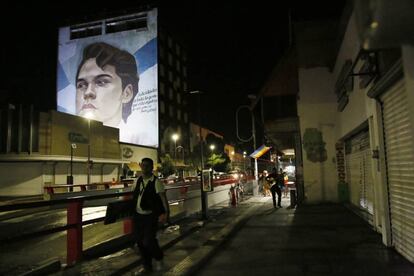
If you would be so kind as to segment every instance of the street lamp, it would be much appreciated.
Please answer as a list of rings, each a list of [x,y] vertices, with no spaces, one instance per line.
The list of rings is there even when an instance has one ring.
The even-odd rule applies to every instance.
[[[243,162],[244,172],[246,172],[246,164],[245,160],[247,153],[245,150],[243,153]]]
[[[182,156],[183,164],[185,164],[185,159],[184,161],[185,157],[184,154],[185,156],[184,147],[180,145],[176,147],[176,150],[178,150],[178,149],[182,151]]]
[[[209,146],[211,151],[213,152],[215,148],[215,146],[216,145],[212,144]]]
[[[246,105],[242,105],[237,108],[236,113],[236,134],[238,139],[243,142],[248,142],[252,140],[253,140],[253,147],[255,151],[256,149],[256,136],[255,123],[255,119],[253,110],[250,106]],[[251,117],[252,128],[252,132],[251,136],[247,139],[243,139],[239,136],[238,129],[238,115],[239,111],[244,108],[246,108],[249,110]],[[257,195],[258,193],[257,189],[258,185],[258,169],[257,158],[254,158],[254,172],[253,191],[253,195]],[[249,97],[250,99],[253,97]]]
[[[201,164],[200,185],[201,195],[202,219],[205,220],[207,219],[207,198],[206,193],[203,188],[203,171],[204,167],[203,148],[202,130],[201,111],[202,106],[201,103],[201,97],[202,91],[194,90],[196,91],[190,91],[189,94],[192,95],[198,94],[198,114],[199,134],[200,152],[201,158],[200,162]]]
[[[179,135],[175,133],[172,135],[172,139],[174,142],[174,163],[176,167],[176,147],[177,149],[176,143],[179,138]]]
[[[87,118],[88,124],[88,152],[87,169],[87,184],[90,184],[91,164],[90,155],[90,139],[91,135],[90,128],[90,120],[93,119],[94,116],[92,112],[87,112],[85,115],[86,120]]]

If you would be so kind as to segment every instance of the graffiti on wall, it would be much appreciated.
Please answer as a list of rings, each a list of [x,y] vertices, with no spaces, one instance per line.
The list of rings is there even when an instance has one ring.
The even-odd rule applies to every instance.
[[[326,143],[323,140],[322,132],[315,128],[307,128],[303,136],[303,145],[306,152],[306,156],[309,161],[314,162],[323,162],[327,160],[327,152],[325,148]]]

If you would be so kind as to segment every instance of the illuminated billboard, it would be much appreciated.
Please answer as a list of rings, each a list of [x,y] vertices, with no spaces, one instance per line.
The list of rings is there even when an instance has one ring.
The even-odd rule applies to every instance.
[[[119,128],[119,136],[121,142],[158,148],[158,104],[157,35],[157,9],[148,12],[60,28],[59,33],[57,80],[57,107],[58,111],[80,116],[103,122],[104,125]]]

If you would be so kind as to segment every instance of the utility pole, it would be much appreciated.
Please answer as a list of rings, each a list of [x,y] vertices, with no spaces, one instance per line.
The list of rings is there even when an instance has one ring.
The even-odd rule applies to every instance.
[[[253,146],[255,151],[256,147],[256,138],[255,119],[253,111],[248,105],[241,105],[236,111],[236,134],[239,140],[243,142],[248,142],[252,140],[253,140]],[[239,136],[238,129],[238,115],[239,111],[244,108],[247,108],[249,111],[251,116],[252,122],[252,132],[251,136],[247,139],[243,139]],[[257,160],[255,157],[254,162],[254,170],[253,191],[253,195],[257,195],[258,193],[258,167]]]
[[[201,216],[203,220],[206,220],[208,216],[207,215],[207,196],[205,191],[204,190],[203,175],[204,163],[204,159],[203,154],[204,156],[203,147],[202,129],[201,112],[201,107],[202,109],[201,100],[201,96],[202,92],[200,91],[191,91],[188,93],[193,94],[198,94],[198,114],[199,132],[200,154],[201,154],[200,159],[201,166],[200,179],[201,202]]]

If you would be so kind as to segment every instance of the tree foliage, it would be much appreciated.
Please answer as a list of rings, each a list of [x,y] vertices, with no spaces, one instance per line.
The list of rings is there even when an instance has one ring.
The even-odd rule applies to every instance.
[[[166,154],[165,156],[161,158],[161,164],[160,164],[158,169],[161,173],[163,177],[167,177],[173,174],[175,170],[173,161],[169,154]]]
[[[216,171],[225,172],[230,170],[230,159],[224,151],[224,146],[225,144],[222,138],[218,137],[213,134],[209,133],[206,137],[205,141],[203,141],[203,151],[204,161],[205,165],[212,168]],[[193,147],[191,156],[191,160],[194,168],[199,170],[201,167],[201,155],[200,142]],[[214,151],[211,151],[209,147],[210,145],[214,145],[215,147]]]

